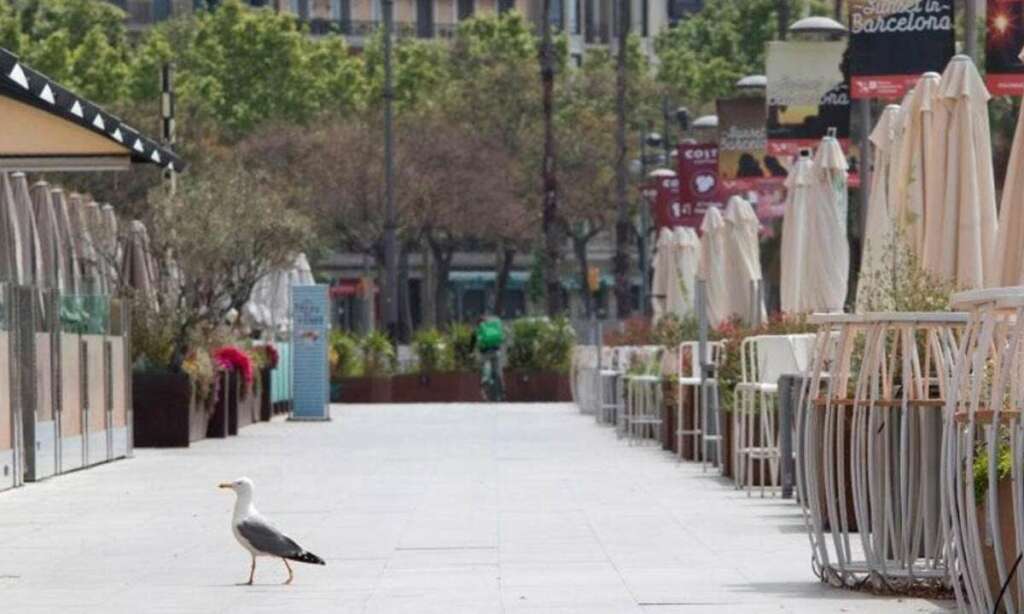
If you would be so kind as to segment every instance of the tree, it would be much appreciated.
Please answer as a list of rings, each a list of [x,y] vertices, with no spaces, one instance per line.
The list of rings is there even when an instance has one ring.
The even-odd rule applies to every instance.
[[[658,78],[680,98],[704,105],[732,92],[736,81],[746,75],[763,72],[765,44],[772,39],[785,38],[787,15],[799,14],[804,1],[792,0],[707,0],[703,10],[687,16],[675,27],[664,31],[656,38],[655,46],[660,62]],[[826,10],[822,2],[814,1],[810,7],[813,14],[825,14]]]
[[[310,240],[312,228],[309,219],[301,213],[287,207],[266,176],[246,170],[237,160],[231,158],[181,177],[178,194],[172,195],[158,188],[151,196],[149,226],[154,248],[153,253],[161,263],[160,271],[177,270],[177,276],[162,279],[161,287],[172,289],[164,295],[161,313],[173,332],[171,367],[178,368],[198,334],[223,322],[227,313],[233,309],[239,311],[249,301],[254,285],[265,275],[290,263]]]

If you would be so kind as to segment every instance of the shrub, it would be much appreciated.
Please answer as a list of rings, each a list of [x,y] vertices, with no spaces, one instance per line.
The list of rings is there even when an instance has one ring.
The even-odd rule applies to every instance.
[[[451,345],[438,330],[431,328],[418,331],[413,338],[413,349],[417,356],[420,373],[428,373],[451,370],[452,359]]]
[[[653,344],[653,333],[650,319],[643,316],[634,316],[624,321],[620,331],[611,330],[605,333],[604,338],[604,345],[609,346],[644,346]]]
[[[524,318],[511,322],[511,341],[508,346],[507,355],[507,364],[510,369],[529,371],[537,371],[541,369],[538,360],[538,346],[543,333],[544,320],[539,318]]]
[[[341,378],[357,376],[361,373],[360,354],[360,346],[356,339],[346,332],[339,330],[332,330],[330,337],[330,355],[331,379],[335,381]]]
[[[448,340],[451,350],[452,366],[453,370],[461,372],[478,372],[480,367],[479,360],[474,347],[474,331],[472,327],[466,324],[457,323],[451,325],[448,331]]]
[[[386,335],[380,331],[373,331],[362,339],[360,345],[362,351],[363,365],[363,374],[372,377],[377,377],[391,375],[397,369],[397,359],[394,348]]]
[[[537,355],[536,363],[540,370],[567,373],[570,368],[572,351],[576,339],[575,332],[567,318],[561,317],[554,320],[543,320],[535,351]]]

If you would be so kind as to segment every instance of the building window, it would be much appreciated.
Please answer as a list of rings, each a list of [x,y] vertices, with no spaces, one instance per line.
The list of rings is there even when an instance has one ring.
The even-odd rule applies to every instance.
[[[417,36],[424,38],[429,38],[433,37],[433,0],[416,0],[417,12]]]
[[[571,4],[570,5],[572,9],[570,22],[572,34],[578,35],[582,33],[582,0],[570,0]]]
[[[649,9],[648,0],[642,0],[641,3],[642,18],[641,25],[642,30],[641,35],[645,38],[649,36]]]
[[[564,29],[565,21],[565,12],[563,0],[550,0],[550,7],[551,13],[549,22],[552,28],[556,31],[561,31]]]
[[[515,8],[515,0],[498,0],[498,10],[500,14],[507,13]]]
[[[474,10],[474,0],[457,0],[457,9],[458,11],[457,16],[460,21],[472,17]]]

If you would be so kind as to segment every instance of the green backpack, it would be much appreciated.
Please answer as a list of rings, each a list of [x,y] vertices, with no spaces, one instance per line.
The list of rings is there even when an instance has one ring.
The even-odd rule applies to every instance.
[[[499,349],[502,345],[504,340],[504,333],[502,324],[500,320],[493,318],[484,321],[479,325],[476,332],[477,342],[477,347],[482,351]]]

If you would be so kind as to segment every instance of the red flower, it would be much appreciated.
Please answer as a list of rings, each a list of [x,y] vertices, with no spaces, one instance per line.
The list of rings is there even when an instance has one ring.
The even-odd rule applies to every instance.
[[[279,354],[274,344],[268,344],[261,346],[266,356],[268,368],[272,370],[277,368],[279,361]]]
[[[241,373],[246,383],[249,384],[253,382],[253,366],[249,356],[235,346],[224,346],[214,351],[214,358],[219,368],[228,371],[237,371]]]

